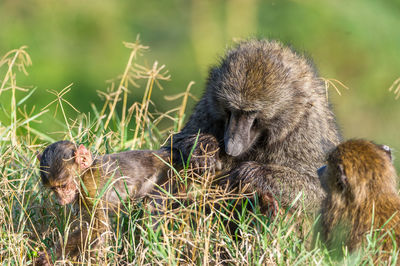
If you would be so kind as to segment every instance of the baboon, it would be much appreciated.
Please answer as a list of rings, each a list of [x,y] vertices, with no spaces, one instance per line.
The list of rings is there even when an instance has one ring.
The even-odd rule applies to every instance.
[[[175,166],[187,160],[191,154],[190,162],[195,168],[221,171],[232,187],[245,186],[244,192],[256,192],[262,202],[269,206],[277,206],[276,200],[286,209],[299,193],[303,192],[307,209],[313,211],[317,210],[324,195],[315,170],[323,164],[324,154],[338,144],[340,139],[335,120],[326,96],[326,90],[323,82],[308,59],[276,41],[258,40],[251,40],[239,43],[235,48],[229,50],[218,66],[211,68],[205,92],[182,131],[172,136],[164,149],[168,150],[172,148]]]
[[[381,238],[382,250],[391,251],[395,241],[400,246],[400,198],[397,191],[397,178],[396,171],[392,163],[391,150],[387,145],[378,145],[366,140],[349,140],[339,145],[327,155],[327,165],[318,170],[322,187],[326,191],[327,195],[322,204],[319,230],[321,231],[321,240],[326,243],[327,247],[340,256],[342,244],[346,245],[351,252],[360,247],[366,240],[366,234],[372,230],[377,229]]]
[[[81,209],[88,213],[83,214],[87,224],[72,233],[65,244],[65,255],[77,256],[84,247],[85,243],[89,243],[92,249],[104,240],[102,235],[109,229],[109,221],[108,216],[109,210],[116,211],[121,200],[134,199],[145,196],[153,192],[154,185],[164,183],[168,167],[162,160],[168,161],[169,155],[163,151],[129,151],[101,156],[93,157],[90,151],[83,145],[78,146],[70,141],[59,141],[50,145],[39,155],[41,180],[44,186],[50,188],[54,193],[59,204],[63,205],[73,203],[80,204]],[[43,252],[35,263],[46,265],[50,263],[49,252]],[[62,246],[58,245],[55,248],[55,257],[59,258],[62,254]],[[92,214],[93,221],[88,214]]]

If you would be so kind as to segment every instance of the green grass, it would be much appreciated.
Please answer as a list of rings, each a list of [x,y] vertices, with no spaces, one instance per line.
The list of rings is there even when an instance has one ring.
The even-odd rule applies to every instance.
[[[5,118],[0,124],[0,260],[2,264],[20,265],[31,264],[38,251],[46,249],[66,238],[80,218],[75,207],[57,205],[51,194],[41,186],[36,154],[59,137],[87,145],[101,154],[133,149],[158,149],[169,134],[182,128],[186,112],[186,105],[190,92],[191,82],[185,92],[168,98],[179,101],[175,108],[165,113],[159,113],[151,100],[152,90],[161,88],[162,82],[170,78],[164,67],[156,62],[149,67],[137,64],[136,59],[147,47],[138,42],[124,44],[131,52],[122,75],[112,81],[106,91],[98,92],[104,104],[100,106],[91,105],[91,113],[82,113],[68,102],[68,92],[75,87],[71,85],[59,91],[49,91],[55,99],[40,111],[31,106],[26,106],[24,102],[35,93],[35,88],[21,88],[17,83],[16,74],[26,73],[26,67],[30,65],[30,59],[24,47],[7,53],[0,61],[0,101],[11,101],[10,109],[0,106]],[[152,216],[147,200],[135,202],[125,202],[123,210],[112,218],[112,230],[108,246],[97,257],[97,263],[122,264],[196,264],[201,265],[226,263],[244,265],[260,265],[271,264],[290,265],[371,264],[376,250],[376,237],[370,235],[365,250],[352,254],[345,253],[343,260],[334,259],[322,245],[312,246],[314,217],[305,216],[302,208],[290,214],[284,211],[274,219],[260,213],[257,205],[241,196],[228,193],[211,185],[214,177],[210,173],[198,177],[190,168],[180,172],[174,171],[177,182],[182,190],[172,195],[165,193],[171,204],[161,216]],[[54,123],[59,125],[59,133],[47,132],[40,124],[41,116],[47,112],[55,113]],[[142,102],[127,103],[127,95],[134,90],[144,90]],[[77,116],[71,117],[66,115],[66,107],[75,110]],[[79,263],[66,258],[60,263]],[[88,263],[85,257],[80,257],[79,262]],[[158,221],[158,226],[154,226],[154,219]]]

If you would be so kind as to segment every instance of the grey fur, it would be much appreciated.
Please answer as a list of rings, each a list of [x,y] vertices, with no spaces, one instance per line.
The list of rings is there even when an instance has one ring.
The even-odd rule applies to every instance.
[[[218,66],[211,68],[205,92],[183,130],[174,136],[165,149],[174,151],[175,165],[179,164],[181,154],[186,161],[200,131],[198,142],[191,161],[196,167],[206,165],[214,171],[220,163],[223,172],[228,173],[228,179],[235,185],[249,185],[248,189],[268,198],[271,194],[280,201],[283,207],[288,207],[294,198],[302,191],[311,210],[317,209],[324,194],[319,183],[316,171],[323,163],[325,153],[339,143],[340,138],[334,116],[329,106],[323,81],[319,78],[309,60],[276,41],[250,40],[241,43],[227,53]],[[230,125],[234,115],[238,117],[235,123],[243,125],[245,131],[232,133],[232,129],[242,130]],[[250,127],[239,120],[255,112],[256,116]],[[208,151],[213,151],[205,161],[202,156],[206,147]],[[254,138],[246,138],[246,134],[255,134]]]

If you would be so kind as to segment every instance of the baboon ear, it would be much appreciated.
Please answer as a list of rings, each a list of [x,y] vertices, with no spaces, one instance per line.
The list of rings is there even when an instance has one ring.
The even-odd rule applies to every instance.
[[[93,161],[91,152],[82,144],[81,144],[75,153],[75,161],[79,166],[81,170],[83,170],[87,168],[91,165]]]
[[[345,173],[344,168],[342,164],[337,165],[339,166],[339,170],[340,176],[338,182],[339,180],[339,184],[343,190],[347,188],[348,186],[348,179]]]
[[[381,149],[389,156],[390,160],[392,160],[392,149],[387,145],[380,145]]]
[[[38,152],[37,151],[36,156],[39,162],[41,161],[42,157],[42,153]]]

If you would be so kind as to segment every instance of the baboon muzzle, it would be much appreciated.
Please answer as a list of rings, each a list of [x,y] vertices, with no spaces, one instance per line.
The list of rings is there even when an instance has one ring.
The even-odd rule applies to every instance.
[[[256,117],[256,113],[250,113],[232,112],[230,116],[229,121],[226,126],[224,137],[225,148],[225,152],[229,155],[234,156],[238,156],[249,149],[252,145],[255,139],[256,135],[253,129],[253,125]]]

